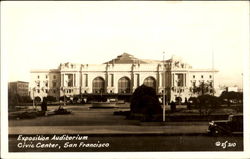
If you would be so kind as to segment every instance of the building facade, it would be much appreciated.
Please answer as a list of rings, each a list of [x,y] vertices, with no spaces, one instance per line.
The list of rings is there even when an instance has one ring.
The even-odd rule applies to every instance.
[[[29,96],[29,83],[27,82],[21,81],[17,81],[15,82],[9,82],[8,85],[8,91],[11,93],[18,94],[20,96]]]
[[[185,63],[180,59],[175,57],[165,61],[149,60],[138,59],[131,55],[124,52],[123,54],[112,60],[102,64],[80,64],[68,63],[60,64],[59,69],[45,70],[31,70],[31,81],[30,85],[31,97],[37,96],[41,98],[48,96],[54,96],[58,98],[64,95],[70,97],[81,94],[132,94],[137,87],[143,84],[155,88],[158,95],[162,94],[165,87],[168,101],[176,100],[176,97],[180,97],[183,101],[187,98],[194,96],[193,88],[198,86],[202,83],[207,83],[213,87],[216,85],[215,75],[216,71],[212,69],[193,69],[189,64]]]

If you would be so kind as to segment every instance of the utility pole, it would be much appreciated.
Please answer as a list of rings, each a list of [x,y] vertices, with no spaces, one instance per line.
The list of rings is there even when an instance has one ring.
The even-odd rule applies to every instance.
[[[212,94],[214,97],[214,53],[212,49],[212,69],[213,73],[212,71],[212,77],[213,81],[212,82]]]
[[[64,107],[66,105],[65,100],[65,89],[63,87],[64,97]]]
[[[35,99],[34,94],[35,88],[36,87],[32,88],[33,96],[33,108],[36,109],[35,106]]]
[[[165,61],[164,63],[165,57],[165,52],[163,52],[163,122],[165,122],[165,106],[166,108],[165,103],[165,93],[166,95],[165,88]]]

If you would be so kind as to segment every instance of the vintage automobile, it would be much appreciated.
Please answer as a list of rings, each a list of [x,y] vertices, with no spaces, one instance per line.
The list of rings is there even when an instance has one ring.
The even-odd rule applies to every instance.
[[[214,136],[219,135],[225,135],[238,134],[242,134],[243,132],[243,115],[241,114],[237,114],[235,115],[229,115],[228,120],[218,120],[209,122],[208,132],[209,134]]]

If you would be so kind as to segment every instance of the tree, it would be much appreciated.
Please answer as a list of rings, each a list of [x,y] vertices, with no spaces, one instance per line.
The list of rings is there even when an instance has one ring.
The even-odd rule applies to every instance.
[[[30,96],[21,96],[21,101],[24,103],[32,103],[32,100]]]
[[[41,98],[37,96],[34,98],[35,104],[36,104],[40,102],[41,102]]]
[[[213,88],[212,83],[206,82],[208,83],[201,82],[199,86],[195,86],[192,88],[190,89],[194,92],[192,93],[195,93],[199,95],[203,95],[207,94],[212,95],[214,93],[214,89]]]
[[[175,100],[178,104],[181,104],[182,100],[182,98],[180,97],[176,97]]]
[[[12,92],[8,92],[8,103],[9,109],[15,109],[15,108],[18,104],[19,103],[18,98],[18,94],[16,94]]]
[[[204,113],[205,115],[209,115],[211,113],[220,105],[220,99],[217,97],[210,95],[202,95],[197,97],[200,111],[200,116],[202,113],[202,109],[203,107],[205,111]]]
[[[130,115],[132,116],[135,114],[140,114],[143,116],[143,120],[146,121],[150,121],[157,120],[155,116],[160,115],[161,115],[162,111],[162,109],[157,96],[154,88],[143,85],[141,86],[139,86],[134,92],[132,96],[131,101],[130,107],[131,113]]]
[[[191,103],[192,106],[192,104],[196,107],[198,107],[197,102],[197,97],[191,97],[187,100]]]
[[[243,93],[241,92],[237,92],[231,91],[227,92],[229,91],[223,91],[221,95],[220,96],[221,99],[223,100],[227,100],[227,104],[229,108],[231,106],[231,102],[234,101],[232,100],[237,101],[235,102],[239,104],[240,102],[242,105],[243,98]]]

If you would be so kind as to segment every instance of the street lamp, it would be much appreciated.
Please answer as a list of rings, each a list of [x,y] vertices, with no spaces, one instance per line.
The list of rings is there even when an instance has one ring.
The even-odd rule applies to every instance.
[[[36,109],[35,102],[35,100],[34,93],[36,89],[35,86],[32,90],[33,94],[33,108]]]
[[[66,105],[65,100],[65,89],[63,89],[64,97],[64,107]]]
[[[66,105],[65,100],[65,90],[62,86],[61,89],[63,93],[63,97],[64,107]]]
[[[165,65],[164,60],[165,56],[165,52],[163,52],[163,122],[165,122],[165,106],[166,108],[165,103],[165,93],[166,95],[165,88],[165,67],[164,63]]]

